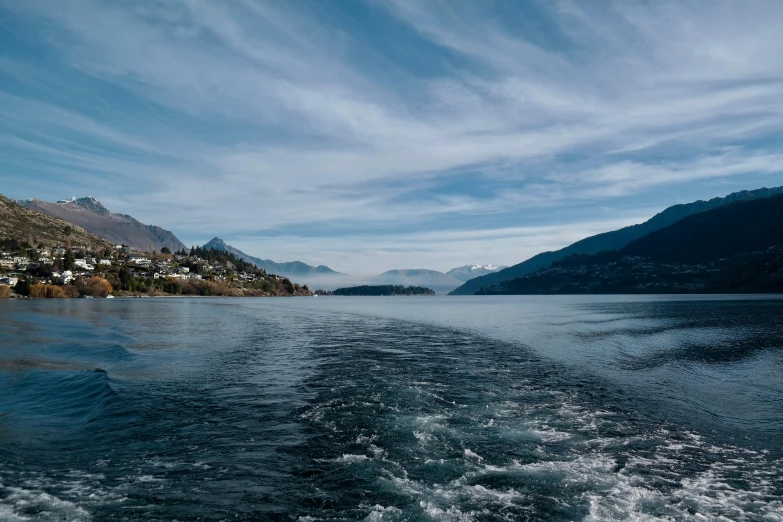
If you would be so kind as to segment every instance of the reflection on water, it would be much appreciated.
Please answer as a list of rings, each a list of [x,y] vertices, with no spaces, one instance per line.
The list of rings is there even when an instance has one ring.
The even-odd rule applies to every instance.
[[[578,298],[481,298],[182,299],[0,302],[0,519],[82,520],[111,518],[170,519],[403,520],[701,520],[721,517],[732,520],[783,520],[783,313],[783,301],[771,299]]]

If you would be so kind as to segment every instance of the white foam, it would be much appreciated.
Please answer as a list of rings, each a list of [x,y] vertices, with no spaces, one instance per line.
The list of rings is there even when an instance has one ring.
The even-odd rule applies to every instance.
[[[451,506],[445,509],[427,501],[421,501],[420,506],[424,511],[427,516],[435,520],[451,522],[469,522],[475,519],[475,514],[471,513],[464,513],[455,506]]]
[[[419,443],[423,445],[428,444],[436,440],[435,436],[429,433],[421,432],[417,431],[413,431],[413,436],[417,439]]]
[[[335,460],[339,461],[353,463],[359,462],[366,461],[370,459],[367,455],[351,454],[344,454],[339,458]]]
[[[543,441],[546,442],[557,442],[569,439],[573,436],[568,433],[559,431],[552,429],[547,430],[531,430],[531,433],[535,435]]]
[[[383,520],[386,515],[394,515],[398,516],[402,514],[402,512],[400,509],[393,506],[389,506],[385,507],[380,505],[375,505],[371,507],[371,511],[363,520],[370,522]]]
[[[3,520],[31,520],[19,512],[23,510],[36,511],[36,520],[65,520],[77,522],[91,520],[90,514],[83,508],[74,503],[42,491],[29,490],[23,488],[0,485],[8,493],[0,506],[0,514]]]
[[[479,462],[483,462],[484,458],[474,452],[468,448],[467,448],[465,449],[464,450],[464,454],[465,458],[469,458],[477,460]]]

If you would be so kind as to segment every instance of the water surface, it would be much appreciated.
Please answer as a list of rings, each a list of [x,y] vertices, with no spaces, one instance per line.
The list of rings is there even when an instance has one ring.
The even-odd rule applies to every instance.
[[[0,520],[216,520],[239,519],[310,520],[783,520],[783,301],[772,298],[563,297],[448,297],[406,298],[193,299],[0,301]]]

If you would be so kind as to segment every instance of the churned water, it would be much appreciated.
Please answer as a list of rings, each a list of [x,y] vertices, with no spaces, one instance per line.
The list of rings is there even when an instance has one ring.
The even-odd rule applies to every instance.
[[[783,520],[783,300],[749,298],[577,297],[195,299],[0,301],[0,519],[5,520],[597,520]]]

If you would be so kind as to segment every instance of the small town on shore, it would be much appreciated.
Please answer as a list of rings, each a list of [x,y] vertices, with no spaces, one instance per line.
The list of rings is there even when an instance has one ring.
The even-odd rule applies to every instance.
[[[142,252],[125,245],[97,248],[86,245],[68,244],[49,247],[41,243],[34,247],[28,240],[4,239],[0,241],[0,297],[51,297],[64,298],[75,297],[98,298],[187,295],[194,296],[279,296],[312,295],[307,286],[301,286],[284,277],[268,273],[252,264],[236,258],[233,254],[199,247],[172,252],[167,248]]]

